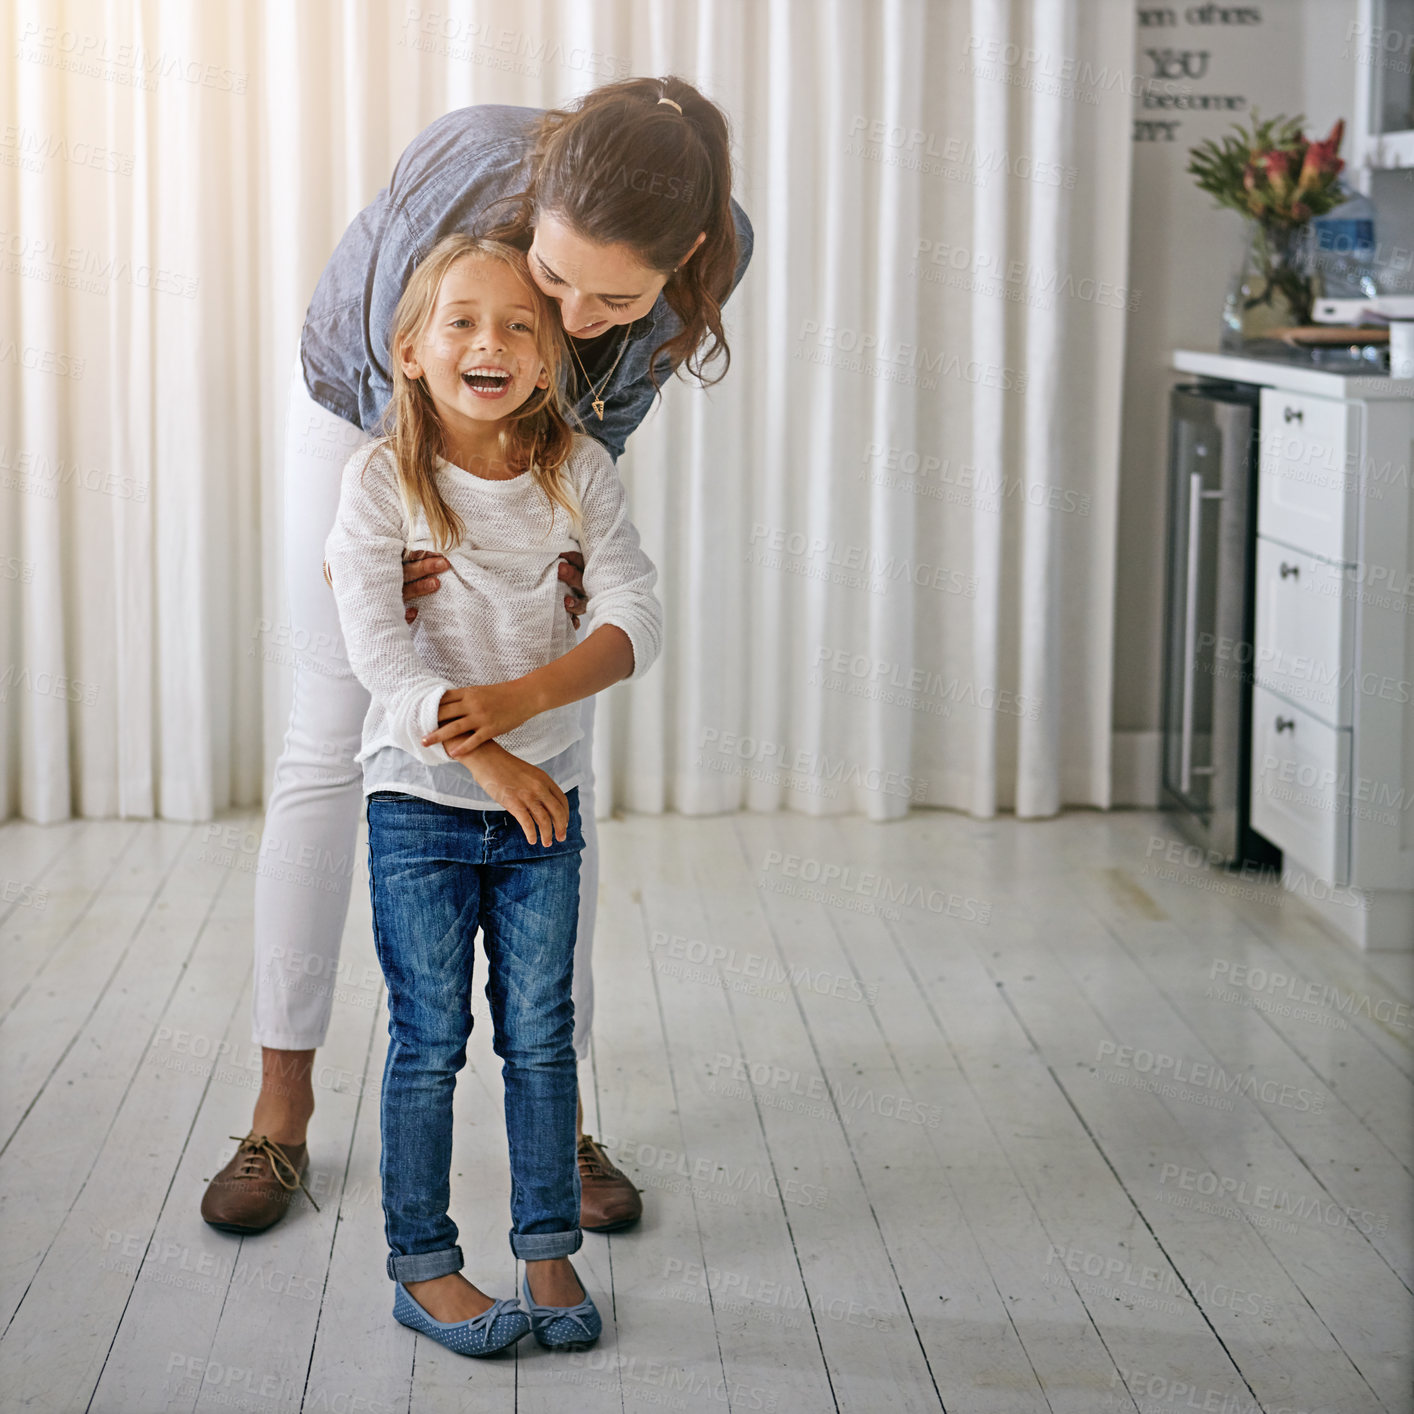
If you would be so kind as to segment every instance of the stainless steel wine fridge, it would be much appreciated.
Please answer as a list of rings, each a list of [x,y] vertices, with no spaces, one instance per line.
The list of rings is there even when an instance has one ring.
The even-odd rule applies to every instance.
[[[1281,852],[1250,828],[1249,807],[1253,660],[1258,387],[1244,384],[1212,382],[1175,387],[1170,402],[1169,528],[1164,663],[1161,802],[1183,834],[1206,849],[1213,863],[1279,866]]]

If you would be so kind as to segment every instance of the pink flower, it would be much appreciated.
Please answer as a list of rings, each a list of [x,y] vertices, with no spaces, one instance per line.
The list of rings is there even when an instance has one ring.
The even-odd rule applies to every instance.
[[[1289,190],[1295,154],[1281,149],[1273,149],[1259,155],[1258,160],[1266,176],[1269,186],[1278,198],[1284,197]]]
[[[1343,136],[1344,120],[1337,120],[1326,139],[1313,142],[1307,148],[1297,184],[1298,193],[1327,185],[1334,180],[1344,166],[1344,162],[1336,154]]]

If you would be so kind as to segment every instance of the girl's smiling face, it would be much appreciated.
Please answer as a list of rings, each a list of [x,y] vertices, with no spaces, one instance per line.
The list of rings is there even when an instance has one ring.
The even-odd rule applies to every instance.
[[[537,346],[536,312],[533,296],[513,269],[501,261],[470,256],[458,259],[444,273],[431,314],[416,341],[399,349],[402,369],[409,379],[424,378],[444,428],[456,442],[459,433],[481,434],[491,429],[467,424],[497,422],[513,413],[539,388],[547,387],[550,378]]]
[[[627,246],[619,244],[606,245],[587,240],[553,213],[543,212],[537,217],[528,259],[532,277],[543,292],[559,303],[565,332],[576,338],[591,338],[616,325],[626,325],[649,313],[672,272],[654,271],[642,265]],[[706,237],[700,234],[688,253],[689,257]]]

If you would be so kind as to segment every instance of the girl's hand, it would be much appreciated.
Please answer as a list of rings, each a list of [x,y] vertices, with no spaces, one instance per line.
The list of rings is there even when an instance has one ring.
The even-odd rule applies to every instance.
[[[559,557],[558,578],[567,585],[570,592],[565,595],[564,604],[576,629],[580,628],[580,616],[588,611],[587,596],[584,590],[582,575],[585,563],[583,554],[579,552],[565,552]]]
[[[438,713],[439,727],[423,739],[422,744],[428,748],[460,736],[465,739],[447,746],[448,754],[460,758],[520,725],[535,713],[526,700],[526,693],[514,681],[506,683],[465,687],[448,691],[442,696]]]
[[[439,582],[434,576],[450,568],[449,562],[445,558],[429,550],[407,551],[403,557],[403,571],[404,581],[402,595],[405,602],[435,593],[439,587]],[[405,621],[410,624],[416,619],[418,608],[409,604],[405,611]]]
[[[506,751],[494,742],[488,742],[462,761],[483,791],[512,815],[522,827],[528,843],[548,845],[557,840],[563,843],[567,832],[569,809],[566,795],[546,772]]]

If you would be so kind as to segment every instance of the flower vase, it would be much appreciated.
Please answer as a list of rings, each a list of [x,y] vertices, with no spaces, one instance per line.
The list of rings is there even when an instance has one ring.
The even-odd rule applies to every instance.
[[[1221,347],[1226,351],[1240,351],[1246,344],[1269,337],[1273,330],[1310,324],[1315,294],[1309,254],[1309,224],[1266,224],[1249,219],[1243,223],[1244,236],[1241,264],[1229,288],[1224,308]]]

